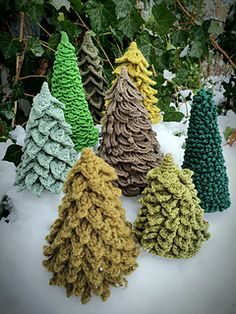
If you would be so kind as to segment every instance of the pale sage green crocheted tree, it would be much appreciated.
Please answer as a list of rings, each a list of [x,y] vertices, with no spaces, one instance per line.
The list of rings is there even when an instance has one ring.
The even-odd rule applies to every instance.
[[[193,172],[188,169],[180,170],[175,165],[171,154],[166,154],[162,162],[160,167],[150,170],[147,175],[147,186],[143,192],[143,196],[141,200],[142,206],[139,210],[138,215],[134,224],[135,232],[143,248],[154,254],[169,258],[186,258],[191,257],[197,253],[201,246],[203,241],[207,240],[210,236],[208,232],[208,223],[204,219],[204,210],[199,206],[200,201],[198,198],[192,179]]]
[[[63,111],[64,105],[50,94],[48,84],[44,82],[39,94],[35,96],[29,118],[26,128],[26,135],[23,148],[23,153],[21,162],[16,169],[16,183],[19,191],[25,189],[31,190],[35,196],[40,196],[43,190],[48,190],[53,193],[57,194],[61,191],[68,172],[77,159],[77,155],[74,149],[74,145],[70,137],[71,133],[71,127],[65,120]]]

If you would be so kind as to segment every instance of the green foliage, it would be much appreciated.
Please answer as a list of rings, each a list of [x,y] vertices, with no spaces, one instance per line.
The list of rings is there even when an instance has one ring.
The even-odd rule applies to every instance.
[[[8,147],[6,153],[3,159],[4,160],[9,162],[13,162],[17,167],[20,163],[22,154],[22,146],[21,146],[17,144],[13,144],[9,146]]]
[[[176,102],[176,90],[183,88],[198,88],[201,71],[199,64],[207,55],[210,47],[209,34],[219,35],[222,30],[222,26],[218,21],[212,20],[203,21],[203,0],[196,1],[192,0],[181,0],[183,5],[197,22],[194,24],[183,12],[176,2],[160,0],[151,1],[119,0],[90,0],[86,1],[76,0],[18,0],[14,1],[6,0],[0,3],[0,8],[3,15],[0,19],[1,28],[0,35],[0,57],[9,69],[9,81],[13,96],[11,101],[28,98],[25,94],[35,95],[39,92],[43,79],[36,77],[42,75],[47,76],[49,83],[51,79],[52,67],[55,57],[55,51],[59,43],[61,31],[66,31],[71,41],[75,46],[77,51],[81,44],[84,33],[88,29],[92,30],[97,47],[103,60],[105,78],[109,86],[114,78],[112,74],[112,65],[115,59],[123,54],[132,40],[136,41],[140,49],[156,74],[153,78],[157,83],[158,99],[165,114],[164,121],[180,121],[182,114],[178,113],[178,108],[170,107],[170,102]],[[223,48],[230,52],[229,55],[236,55],[234,50],[235,36],[235,30],[234,15],[230,14],[225,26],[221,41]],[[23,59],[20,77],[30,77],[15,83],[16,69],[16,57],[23,54]],[[165,82],[162,73],[166,68],[176,74],[176,78],[172,82],[168,82],[164,89],[161,85]],[[24,24],[26,30],[22,42],[19,37],[20,24],[19,11],[25,12]],[[233,84],[226,92],[225,97],[231,97],[228,102],[235,103],[235,99],[230,96],[232,92]],[[187,54],[181,58],[181,54],[188,44]],[[3,110],[4,119],[11,116]],[[9,127],[10,120],[3,120]],[[41,64],[48,64],[43,70]],[[19,113],[16,117],[16,123],[18,123]],[[229,50],[225,48],[228,44]],[[32,97],[28,99],[32,101]]]
[[[223,133],[224,135],[225,140],[227,141],[230,135],[233,133],[234,129],[230,127],[227,127],[224,131]]]

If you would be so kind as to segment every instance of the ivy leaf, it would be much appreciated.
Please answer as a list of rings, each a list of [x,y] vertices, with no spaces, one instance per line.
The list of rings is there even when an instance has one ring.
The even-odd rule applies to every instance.
[[[152,24],[153,24],[153,30],[157,32],[166,33],[168,33],[169,30],[172,26],[176,19],[175,15],[169,10],[165,4],[161,4],[159,5],[154,5],[152,9],[152,13],[155,19]]]
[[[99,34],[107,30],[114,20],[115,14],[115,5],[112,1],[108,0],[103,1],[95,0],[88,0],[86,4],[86,12],[89,16],[92,28],[95,33]]]
[[[184,114],[176,110],[174,107],[170,106],[169,106],[168,110],[165,111],[163,119],[164,122],[168,122],[172,121],[179,122],[183,119],[184,115]]]
[[[22,150],[22,146],[21,146],[17,144],[13,144],[9,146],[8,147],[6,153],[3,159],[1,159],[10,162],[12,162],[16,165],[14,166],[18,166],[21,160],[21,157],[23,153]]]
[[[146,30],[139,35],[137,36],[136,41],[137,39],[137,44],[142,53],[149,63],[155,63],[157,55],[160,55],[163,51],[163,47],[161,46],[161,42],[160,40],[150,36],[150,35]]]
[[[18,81],[17,83],[13,85],[12,90],[12,100],[16,100],[20,99],[24,97],[24,88],[23,83],[22,81]]]
[[[16,38],[11,37],[9,34],[9,33],[4,32],[0,32],[0,48],[2,51],[3,55],[5,59],[15,58],[17,54],[18,53],[20,52],[23,46],[23,44]]]
[[[223,32],[223,24],[221,22],[217,21],[211,21],[208,31],[209,33],[218,35]]]
[[[223,133],[224,135],[225,140],[227,141],[230,135],[233,133],[234,129],[229,127],[227,127],[224,131]]]
[[[202,56],[203,52],[203,51],[202,47],[201,42],[198,41],[194,41],[193,43],[192,41],[192,45],[188,54],[190,57],[199,58]]]
[[[179,47],[184,48],[187,44],[188,37],[188,33],[186,31],[180,30],[175,32],[174,33],[172,39],[172,43],[175,47]]]
[[[141,16],[136,12],[135,12],[130,15],[127,15],[127,16],[123,18],[118,20],[118,29],[122,31],[124,35],[131,39],[131,41],[134,37],[134,36],[139,30],[144,21],[143,20]]]
[[[132,0],[111,0],[115,3],[116,6],[115,10],[117,18],[118,19],[123,18],[130,14],[133,10],[135,6],[135,2]]]
[[[11,120],[14,118],[14,113],[12,111],[8,110],[1,110],[1,115],[5,117],[6,119]]]
[[[73,8],[76,12],[80,12],[84,6],[82,2],[80,1],[82,0],[70,0],[71,6],[73,6]]]
[[[29,50],[35,55],[33,56],[40,57],[43,55],[44,51],[44,50],[41,45],[40,42],[39,38],[35,37],[30,37],[28,40],[28,50]]]
[[[177,71],[176,76],[174,79],[175,83],[178,85],[183,85],[185,84],[188,77],[188,72],[185,68],[181,68]]]
[[[70,2],[67,0],[51,0],[50,3],[54,6],[57,11],[61,9],[60,8],[64,6],[68,12],[70,9]]]

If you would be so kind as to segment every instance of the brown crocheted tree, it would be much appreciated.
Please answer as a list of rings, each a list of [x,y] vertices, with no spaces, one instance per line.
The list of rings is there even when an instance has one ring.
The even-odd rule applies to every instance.
[[[119,199],[121,193],[120,189],[114,187],[112,181],[118,179],[115,170],[100,158],[95,155],[90,149],[86,148],[82,152],[81,158],[75,164],[69,173],[66,181],[64,185],[64,192],[65,194],[59,207],[59,216],[52,226],[49,234],[46,238],[48,244],[44,248],[44,255],[49,258],[42,263],[54,275],[50,281],[51,285],[65,286],[67,295],[68,296],[72,295],[81,296],[81,302],[86,303],[90,300],[92,292],[100,296],[104,302],[110,295],[109,285],[126,286],[128,281],[124,277],[130,273],[137,267],[136,258],[139,252],[137,248],[132,230],[131,224],[126,221],[125,212]]]
[[[89,31],[87,31],[84,36],[84,37],[78,56],[78,63],[86,96],[89,106],[91,112],[95,123],[100,123],[100,118],[101,120],[104,104],[104,87],[105,81],[103,75],[103,69],[99,55],[99,51],[95,46],[93,42]]]
[[[117,184],[122,190],[125,195],[132,196],[139,194],[143,190],[146,185],[146,181],[145,176],[150,169],[159,165],[163,155],[160,151],[160,146],[156,138],[156,134],[152,129],[150,121],[148,119],[148,114],[142,103],[143,97],[135,86],[131,81],[125,67],[123,67],[117,80],[107,94],[105,98],[110,103],[106,110],[106,114],[103,120],[101,134],[100,146],[98,150],[101,157],[116,169],[118,176]]]

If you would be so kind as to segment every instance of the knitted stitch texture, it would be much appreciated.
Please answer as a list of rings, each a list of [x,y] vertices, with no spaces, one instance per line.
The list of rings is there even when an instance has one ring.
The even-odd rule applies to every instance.
[[[102,124],[101,137],[99,151],[98,155],[115,168],[118,175],[118,185],[122,190],[125,195],[130,196],[137,195],[143,190],[146,185],[146,181],[145,177],[148,171],[152,168],[159,165],[163,155],[160,151],[160,146],[156,138],[156,134],[153,130],[150,122],[147,116],[147,112],[142,103],[143,97],[135,86],[131,81],[125,67],[123,67],[118,78],[113,86],[107,93],[105,99],[109,100],[110,104],[107,109]]]
[[[48,244],[44,248],[44,255],[49,258],[42,263],[54,275],[50,281],[51,285],[65,286],[67,295],[68,296],[72,295],[81,296],[81,302],[86,303],[90,300],[92,292],[99,296],[104,301],[109,297],[110,293],[109,286],[127,286],[127,281],[124,277],[130,273],[137,267],[136,258],[139,252],[132,229],[131,224],[126,221],[125,216],[125,212],[119,199],[121,195],[121,190],[113,186],[112,181],[118,179],[114,169],[97,156],[89,149],[84,149],[80,159],[72,168],[64,185],[64,192],[65,194],[59,207],[59,216],[52,226],[49,234],[46,238]]]
[[[98,140],[98,130],[94,127],[92,117],[90,113],[84,92],[80,74],[77,62],[77,58],[75,53],[75,49],[72,44],[70,44],[67,34],[65,32],[61,32],[61,41],[58,45],[53,66],[52,89],[52,95],[64,103],[65,107],[64,111],[66,120],[72,127],[72,139],[75,145],[75,149],[79,151],[84,147],[94,146]]]
[[[160,167],[150,170],[147,176],[148,185],[143,192],[143,196],[141,200],[142,206],[139,210],[134,226],[136,234],[143,248],[154,254],[169,258],[186,258],[191,257],[197,253],[201,246],[203,241],[209,238],[208,227],[208,222],[205,221],[203,216],[204,212],[199,205],[200,201],[197,197],[197,193],[191,178],[193,172],[188,169],[180,170],[175,165],[171,154],[166,154],[162,162]]]
[[[16,181],[19,191],[25,189],[31,190],[34,195],[40,196],[44,189],[51,191],[53,193],[57,194],[62,190],[63,182],[65,181],[67,173],[76,160],[77,155],[74,149],[74,145],[70,137],[71,133],[71,126],[65,122],[63,110],[64,105],[51,95],[47,83],[44,81],[40,93],[34,97],[31,112],[26,127],[26,134],[23,149],[23,153],[21,162],[16,169]]]
[[[101,117],[104,110],[104,87],[105,81],[103,75],[103,69],[101,60],[99,56],[99,51],[95,46],[93,42],[89,31],[87,31],[84,36],[82,44],[78,54],[78,62],[85,92],[87,101],[95,123],[100,123]]]
[[[194,183],[198,192],[198,196],[201,201],[201,207],[208,213],[218,211],[222,211],[230,206],[230,198],[228,186],[228,181],[221,144],[221,138],[218,127],[217,120],[217,110],[212,98],[212,93],[202,88],[193,98],[190,120],[186,142],[186,146],[182,168],[188,168],[194,171],[193,180]]]
[[[136,42],[131,42],[131,43],[126,53],[121,57],[116,59],[115,62],[120,65],[112,72],[118,76],[123,66],[126,66],[129,75],[131,79],[135,85],[144,97],[144,101],[143,102],[144,106],[148,112],[148,117],[152,123],[160,123],[161,119],[160,109],[154,105],[157,103],[157,99],[155,96],[157,92],[154,88],[150,87],[156,85],[156,82],[149,77],[152,76],[152,71],[146,70],[149,65],[147,61],[141,52],[138,48]],[[110,103],[108,102],[105,104],[107,105]]]

